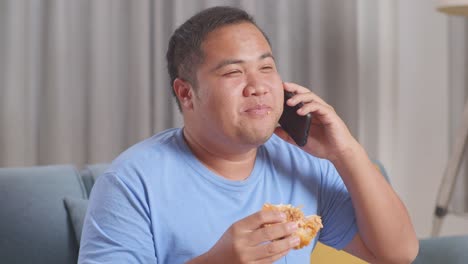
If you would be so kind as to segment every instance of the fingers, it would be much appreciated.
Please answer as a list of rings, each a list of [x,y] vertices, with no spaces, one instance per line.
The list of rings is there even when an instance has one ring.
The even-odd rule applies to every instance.
[[[283,82],[284,89],[290,92],[297,93],[303,93],[310,92],[310,90],[304,87],[294,83],[288,82]]]
[[[286,223],[280,223],[262,227],[254,231],[249,235],[248,240],[249,246],[254,246],[264,242],[271,241],[290,236],[292,234],[297,230],[297,223],[293,222],[288,222]]]
[[[239,221],[235,225],[241,230],[252,231],[257,229],[267,224],[271,224],[284,222],[286,219],[286,215],[280,211],[266,210],[261,210]]]
[[[252,263],[259,264],[270,264],[282,258],[287,255],[290,251],[290,249],[289,249],[272,256],[271,256],[261,259],[255,261]]]
[[[284,256],[292,248],[296,247],[299,243],[297,237],[291,235],[297,228],[297,224],[291,224],[286,222],[286,216],[283,212],[270,210],[262,210],[238,221],[232,225],[221,239],[225,238],[231,241],[227,248],[232,251],[233,256],[237,256],[237,259],[242,260],[241,262],[266,263],[270,263]],[[217,243],[217,245],[223,245],[223,243]]]
[[[333,111],[333,107],[328,104],[320,98],[311,92],[308,93],[296,94],[286,102],[289,106],[294,106],[300,103],[303,103],[304,105],[312,103],[316,103]]]
[[[314,101],[311,102],[306,104],[305,104],[300,108],[297,110],[297,114],[301,115],[305,115],[309,113],[313,113],[315,117],[316,116],[324,116],[331,113],[334,113],[334,110],[319,103]]]
[[[300,239],[296,236],[291,236],[286,238],[261,245],[252,249],[255,253],[258,258],[256,261],[263,263],[262,261],[267,261],[273,259],[278,259],[287,254],[290,250],[299,245]],[[266,263],[271,263],[270,261]]]
[[[293,83],[284,82],[283,85],[286,91],[292,92],[296,94],[294,97],[287,101],[296,101],[291,99],[297,98],[297,103],[294,104],[290,106],[292,106],[300,102],[305,102],[303,103],[309,102],[313,100],[323,104],[328,105],[324,100],[314,93],[308,89],[304,87],[297,84]]]
[[[303,103],[303,106],[297,110],[297,114],[304,116],[309,113],[313,113],[314,118],[313,123],[319,123],[324,124],[331,123],[334,115],[332,115],[336,113],[333,107],[328,104],[322,99],[318,96],[306,88],[296,84],[292,83],[284,83],[285,90],[297,93],[286,102],[289,106],[294,106],[300,103]]]

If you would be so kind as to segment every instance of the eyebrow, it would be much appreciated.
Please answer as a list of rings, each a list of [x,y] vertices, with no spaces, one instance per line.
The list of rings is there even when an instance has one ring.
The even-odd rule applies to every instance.
[[[211,71],[215,71],[225,66],[233,64],[240,64],[245,62],[244,60],[228,59],[226,60],[224,60],[217,64]],[[275,60],[275,59],[271,52],[267,52],[259,56],[258,60],[262,60],[266,58],[272,58],[274,62]]]

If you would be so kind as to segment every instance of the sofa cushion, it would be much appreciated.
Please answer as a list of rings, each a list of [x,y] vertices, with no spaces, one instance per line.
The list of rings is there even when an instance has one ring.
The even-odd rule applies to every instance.
[[[76,263],[78,250],[71,223],[67,215],[63,200],[65,196],[82,198],[86,197],[84,186],[76,169],[72,166],[62,165],[64,166],[51,166],[20,168],[0,168],[0,206],[1,210],[0,225],[0,259],[2,263],[41,263],[56,264]]]
[[[81,176],[85,186],[87,194],[88,198],[92,188],[92,187],[97,178],[104,173],[107,168],[108,168],[109,164],[105,163],[101,163],[97,164],[87,165],[81,172]]]
[[[64,200],[67,211],[70,218],[72,222],[74,232],[77,244],[80,245],[81,233],[86,212],[88,204],[88,200],[79,198],[71,197],[65,197]]]
[[[431,264],[442,263],[459,264],[463,264],[467,263],[468,255],[468,236],[447,236],[443,237],[438,237],[423,239],[420,240],[420,249],[416,260],[412,263],[417,264]]]

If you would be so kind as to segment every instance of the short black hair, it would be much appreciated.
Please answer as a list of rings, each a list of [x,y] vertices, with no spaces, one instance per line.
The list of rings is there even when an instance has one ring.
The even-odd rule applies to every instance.
[[[195,87],[197,87],[197,81],[195,75],[196,69],[199,64],[203,62],[204,56],[201,45],[208,33],[223,26],[245,22],[255,25],[262,33],[270,45],[270,42],[267,36],[256,24],[252,16],[242,9],[226,6],[218,6],[203,10],[193,16],[175,30],[169,41],[168,49],[166,55],[167,65],[172,93],[176,98],[177,103],[180,110],[180,103],[176,97],[175,92],[172,88],[173,83],[176,78],[180,78],[191,83]]]

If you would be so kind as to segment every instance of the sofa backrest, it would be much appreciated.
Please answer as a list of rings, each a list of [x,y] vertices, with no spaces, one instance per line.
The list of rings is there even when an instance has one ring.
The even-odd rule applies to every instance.
[[[47,166],[23,168],[0,168],[0,263],[46,263],[51,264],[76,263],[78,251],[78,246],[76,242],[70,220],[67,216],[63,199],[67,196],[81,198],[87,198],[86,190],[78,172],[73,166],[61,165],[57,166]]]
[[[420,250],[418,255],[413,264],[437,264],[441,263],[454,264],[464,264],[468,262],[468,238],[467,234],[462,236],[453,236],[437,237],[422,239],[420,241]]]
[[[107,168],[108,168],[109,164],[105,163],[101,163],[97,164],[88,165],[81,171],[81,175],[87,194],[88,198],[92,188],[92,187],[97,178],[104,173]]]

